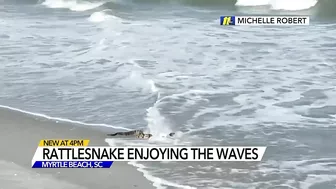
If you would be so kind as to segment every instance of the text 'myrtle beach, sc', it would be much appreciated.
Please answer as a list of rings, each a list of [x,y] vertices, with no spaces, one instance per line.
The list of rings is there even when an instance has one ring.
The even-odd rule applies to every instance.
[[[261,146],[205,146],[199,147],[195,146],[181,147],[119,147],[103,146],[88,146],[90,141],[87,139],[61,139],[55,140],[52,139],[48,140],[41,140],[32,160],[32,167],[35,168],[111,168],[113,161],[261,161],[263,157],[267,147]]]

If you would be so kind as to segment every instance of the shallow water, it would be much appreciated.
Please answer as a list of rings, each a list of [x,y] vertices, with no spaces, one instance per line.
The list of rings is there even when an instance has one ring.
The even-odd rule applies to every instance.
[[[334,144],[336,137],[336,62],[336,26],[332,8],[336,7],[334,1],[298,1],[294,3],[286,1],[238,1],[236,5],[244,5],[248,2],[262,6],[235,6],[236,1],[177,1],[125,0],[104,2],[100,1],[49,0],[43,1],[12,1],[6,0],[1,2],[0,11],[0,97],[0,104],[52,116],[89,123],[105,124],[111,133],[123,127],[128,129],[143,128],[159,135],[177,130],[180,137],[170,141],[154,140],[145,145],[170,144],[201,145],[260,145],[268,147],[263,161],[257,164],[245,163],[189,163],[183,166],[178,163],[149,163],[138,165],[148,178],[155,181],[157,187],[180,188],[194,187],[199,188],[318,188],[328,189],[336,187],[336,148]],[[311,16],[311,25],[291,27],[222,27],[218,25],[219,15],[236,15],[245,13],[262,14],[307,14]],[[135,145],[131,141],[106,139],[111,144]]]

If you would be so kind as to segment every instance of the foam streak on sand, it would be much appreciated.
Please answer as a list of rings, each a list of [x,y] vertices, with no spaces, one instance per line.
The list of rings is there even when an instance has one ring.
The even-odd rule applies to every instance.
[[[61,122],[65,122],[69,123],[82,125],[86,126],[103,127],[107,127],[117,129],[130,130],[132,130],[127,128],[114,126],[106,124],[101,124],[89,123],[85,123],[80,121],[76,121],[68,119],[55,117],[50,116],[38,113],[35,113],[19,109],[7,106],[1,105],[0,104],[0,108],[8,109],[11,110],[23,113],[28,114],[39,117],[51,120],[55,120],[58,124],[59,120]]]
[[[78,127],[70,123],[56,123],[50,120],[45,116],[36,117],[25,113],[2,107],[0,110],[0,124],[1,130],[0,134],[1,164],[0,162],[1,175],[5,175],[0,182],[8,184],[11,189],[22,188],[22,180],[28,180],[33,184],[25,187],[39,188],[42,184],[44,189],[55,188],[95,188],[99,182],[99,189],[122,188],[128,189],[137,187],[140,188],[154,188],[150,182],[143,177],[142,173],[138,172],[131,166],[123,162],[114,163],[111,169],[31,169],[31,160],[39,142],[43,138],[90,138],[90,145],[101,146],[107,145],[104,141],[105,133],[85,127]],[[12,180],[19,181],[13,185]]]
[[[164,186],[170,186],[178,188],[187,189],[196,189],[195,187],[185,186],[187,185],[182,185],[170,182],[166,180],[156,177],[155,177],[151,175],[143,168],[146,168],[142,165],[135,162],[129,162],[128,164],[132,165],[138,168],[137,169],[137,170],[144,173],[144,176],[149,180],[155,183],[153,184],[156,188],[160,189],[163,188],[161,189],[167,188]]]

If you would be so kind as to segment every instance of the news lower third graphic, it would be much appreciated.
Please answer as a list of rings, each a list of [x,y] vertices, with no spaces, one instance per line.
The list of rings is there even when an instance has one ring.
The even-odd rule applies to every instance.
[[[110,168],[114,162],[110,160],[91,160],[89,156],[82,157],[88,152],[85,150],[89,143],[89,140],[82,140],[64,139],[62,140],[41,140],[36,151],[32,160],[32,168]],[[103,157],[104,154],[102,152],[98,152],[97,157]]]
[[[230,25],[263,25],[286,25],[288,26],[293,25],[291,26],[298,25],[309,25],[310,20],[309,16],[220,16],[220,25],[225,25],[229,26]]]
[[[190,147],[122,147],[118,146],[114,147],[108,146],[88,146],[90,140],[76,140],[70,139],[56,140],[50,139],[48,140],[41,140],[32,159],[32,168],[111,168],[114,161],[198,161],[249,161],[247,162],[256,161],[254,162],[261,161],[263,157],[267,147],[263,146],[237,146],[230,147],[226,146]]]

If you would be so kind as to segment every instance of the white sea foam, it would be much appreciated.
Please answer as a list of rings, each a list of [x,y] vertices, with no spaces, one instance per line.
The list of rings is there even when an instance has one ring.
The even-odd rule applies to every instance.
[[[82,1],[76,0],[45,0],[42,4],[50,8],[64,8],[69,9],[73,11],[85,11],[96,8],[104,4],[104,2],[93,3],[89,2]]]
[[[139,89],[143,92],[147,92],[154,93],[158,91],[158,90],[155,85],[155,82],[151,79],[146,78],[140,71],[134,70],[135,71],[130,71],[130,74],[126,77],[121,79],[117,84],[122,87],[126,89],[131,89],[139,90]]]
[[[155,187],[159,189],[163,189],[167,188],[167,186],[184,189],[197,189],[194,187],[192,187],[175,183],[165,180],[165,179],[154,176],[148,171],[147,172],[146,166],[140,163],[136,162],[130,162],[127,164],[129,164],[137,168],[137,170],[143,173],[146,179],[153,182]],[[153,147],[158,145],[157,140],[155,140],[155,143],[145,140],[141,141],[137,140],[114,139],[107,139],[105,140],[109,145],[110,146],[153,146]],[[161,140],[160,146],[165,146],[163,142],[163,140]],[[167,144],[165,145],[171,146],[171,143]]]
[[[137,167],[137,170],[143,173],[145,177],[146,178],[154,183],[154,186],[158,189],[166,189],[167,187],[167,186],[184,189],[195,189],[197,188],[185,185],[178,184],[171,182],[168,181],[162,178],[156,177],[152,175],[147,171],[145,169],[146,167],[142,165],[135,162],[129,162],[129,164],[134,166]]]
[[[248,0],[237,0],[236,5],[237,6],[261,6],[266,5],[271,7],[272,9],[277,10],[288,10],[292,11],[299,10],[303,10],[308,9],[314,6],[315,6],[318,1],[316,0],[294,0],[296,1],[288,0],[252,0],[254,1]]]
[[[3,108],[19,112],[32,115],[34,116],[41,117],[46,119],[53,120],[57,122],[64,122],[76,124],[88,126],[101,127],[107,127],[111,128],[127,130],[132,130],[128,128],[114,126],[106,124],[88,123],[83,122],[79,121],[75,121],[70,119],[55,117],[49,116],[44,114],[31,112],[16,108],[15,108],[8,106],[0,105],[0,108]]]
[[[94,22],[102,22],[112,18],[112,16],[107,14],[103,11],[98,11],[100,12],[96,12],[92,13],[88,19],[89,21]]]
[[[172,132],[169,123],[160,113],[158,109],[154,106],[147,109],[147,115],[145,119],[147,122],[148,124],[147,128],[148,127],[150,133],[154,135],[153,136],[161,138],[162,136],[166,136],[168,133]]]

